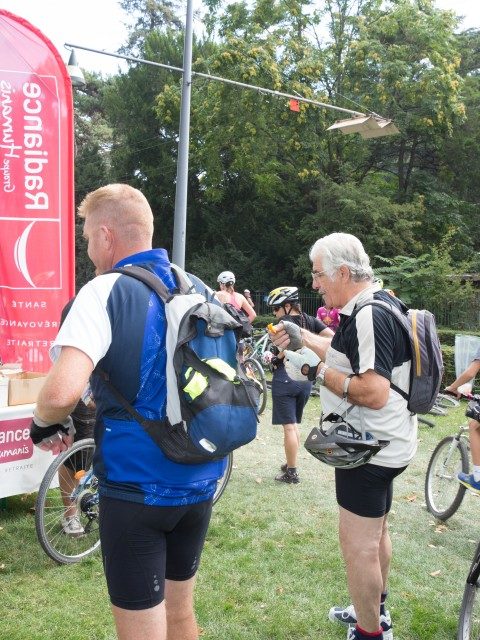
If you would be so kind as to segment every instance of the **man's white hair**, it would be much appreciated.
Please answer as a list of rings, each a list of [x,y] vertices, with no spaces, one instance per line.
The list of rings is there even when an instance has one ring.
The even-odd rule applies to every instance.
[[[370,260],[360,240],[354,235],[343,233],[333,233],[317,240],[310,250],[310,259],[312,262],[316,259],[322,258],[323,269],[328,277],[332,278],[335,272],[343,265],[347,266],[350,271],[352,280],[356,282],[373,280],[373,271],[370,265]]]

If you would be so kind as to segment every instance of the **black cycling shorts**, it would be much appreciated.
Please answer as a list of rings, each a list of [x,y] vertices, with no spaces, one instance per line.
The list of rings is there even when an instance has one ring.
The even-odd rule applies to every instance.
[[[371,464],[367,464],[353,469],[335,468],[336,494],[337,502],[340,506],[353,513],[360,516],[373,518],[382,517],[390,511],[393,495],[393,480],[405,470],[407,466],[400,468],[393,468],[383,467]]]
[[[180,581],[187,580],[194,576],[198,568],[212,509],[212,499],[196,504],[171,507],[153,506],[100,496],[100,536],[104,569],[111,603],[117,607],[130,610],[148,609],[163,601],[165,579]]]

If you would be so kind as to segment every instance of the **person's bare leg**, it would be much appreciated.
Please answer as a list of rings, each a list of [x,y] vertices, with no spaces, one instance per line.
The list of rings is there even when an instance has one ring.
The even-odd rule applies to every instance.
[[[62,500],[65,507],[65,517],[73,516],[77,514],[77,508],[75,503],[70,500],[71,493],[73,492],[79,481],[75,477],[74,471],[64,465],[61,465],[58,470],[59,484]]]
[[[477,420],[470,419],[468,424],[469,426],[469,433],[471,456],[472,460],[472,464],[476,466],[480,466],[480,424]]]
[[[297,424],[283,424],[284,434],[284,446],[286,457],[287,467],[292,468],[296,468],[297,464],[297,458],[299,447],[299,432]]]
[[[193,604],[193,596],[195,581],[195,576],[190,579],[185,581],[178,581],[166,580],[165,585],[165,598],[167,629],[167,640],[198,640],[198,627],[196,621]]]
[[[114,617],[117,633],[118,640],[166,640],[166,628],[165,601],[153,607],[142,610],[128,610],[112,605],[112,612]]]
[[[388,555],[388,543],[383,540],[383,551],[380,550],[384,529],[384,518],[368,518],[355,515],[340,506],[339,511],[339,535],[341,547],[346,566],[348,586],[355,609],[359,626],[367,632],[374,633],[380,629],[379,609],[382,590],[388,576],[384,576],[382,570],[388,571],[389,561],[381,560],[381,553]]]
[[[379,554],[383,583],[382,590],[385,594],[387,591],[387,585],[392,555],[392,545],[388,525],[387,517],[385,516],[384,518],[382,534],[379,547]]]

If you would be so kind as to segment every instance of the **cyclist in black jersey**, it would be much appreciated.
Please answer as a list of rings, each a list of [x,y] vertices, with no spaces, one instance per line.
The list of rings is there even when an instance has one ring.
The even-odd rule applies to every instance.
[[[281,465],[281,473],[274,478],[278,481],[289,484],[298,484],[300,481],[297,469],[297,459],[300,442],[300,436],[298,426],[301,422],[304,408],[310,396],[313,383],[305,379],[301,380],[295,380],[290,377],[285,369],[283,353],[276,348],[276,354],[272,361],[273,370],[272,387],[272,425],[283,425],[286,462]],[[279,287],[271,291],[267,299],[267,304],[272,307],[277,321],[289,321],[307,329],[313,333],[325,336],[333,336],[333,332],[321,321],[303,312],[299,303],[298,287]]]

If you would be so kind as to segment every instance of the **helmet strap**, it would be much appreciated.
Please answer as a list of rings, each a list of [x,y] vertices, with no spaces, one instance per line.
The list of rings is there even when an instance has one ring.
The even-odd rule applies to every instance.
[[[359,414],[362,437],[364,440],[366,436],[365,420],[363,408],[362,406],[359,406]]]

